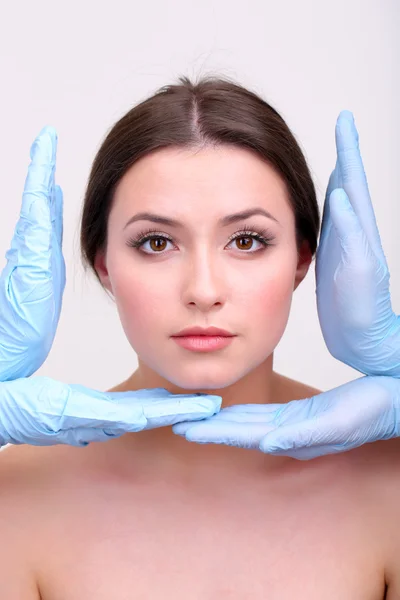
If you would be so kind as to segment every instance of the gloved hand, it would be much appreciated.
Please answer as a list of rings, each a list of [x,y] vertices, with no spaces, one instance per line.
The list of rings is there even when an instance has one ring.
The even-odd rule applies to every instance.
[[[22,198],[22,204],[19,219],[16,225],[10,248],[5,255],[7,263],[0,276],[0,381],[6,381],[28,376],[38,370],[47,357],[53,343],[60,315],[63,293],[66,281],[65,272],[65,264],[62,252],[63,227],[62,223],[63,197],[61,188],[55,185],[55,175],[57,136],[53,127],[45,126],[32,144],[30,155],[32,161],[29,167]]]
[[[389,288],[390,275],[382,247],[359,148],[358,135],[351,111],[342,111],[337,119],[336,132],[337,162],[330,178],[326,194],[322,223],[322,230],[316,256],[316,284],[317,306],[321,329],[328,349],[334,357],[365,374],[400,377],[400,321],[392,309]]]
[[[400,380],[385,376],[365,376],[328,391],[306,399],[290,401],[286,404],[257,404],[235,405],[221,409],[217,414],[199,423],[186,422],[177,424],[172,427],[174,433],[184,436],[187,440],[199,443],[215,443],[260,450],[265,453],[305,460],[325,455],[347,451],[367,443],[400,436]]]
[[[191,395],[179,394],[173,395],[163,388],[145,389],[129,392],[101,392],[76,384],[67,384],[55,381],[47,377],[38,376],[19,379],[10,382],[0,383],[0,446],[7,444],[28,444],[36,446],[46,446],[58,444],[69,444],[75,446],[85,446],[92,442],[102,442],[129,432],[135,432],[174,424],[180,421],[190,419],[195,421],[212,416],[221,408],[222,397],[199,393]]]

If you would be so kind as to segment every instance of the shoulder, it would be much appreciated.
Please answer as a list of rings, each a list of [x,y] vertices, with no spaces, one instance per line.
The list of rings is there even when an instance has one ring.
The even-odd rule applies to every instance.
[[[60,446],[33,446],[25,444],[20,445],[10,445],[0,451],[0,519],[1,523],[0,531],[4,532],[3,526],[10,530],[12,522],[19,522],[21,526],[13,531],[14,536],[19,535],[25,544],[29,535],[29,529],[34,525],[35,519],[40,519],[40,513],[44,513],[49,507],[52,491],[60,483],[62,472],[68,472],[68,465],[71,461],[70,453]],[[64,469],[60,468],[64,463]]]
[[[387,600],[394,600],[400,598],[400,473],[400,437],[367,444],[354,452],[354,456],[362,466],[366,473],[365,479],[368,483],[367,500],[373,508],[376,522],[379,526],[379,534],[383,542],[382,546],[383,550],[385,569],[385,577],[388,588]]]
[[[41,571],[46,563],[46,535],[57,518],[58,511],[62,509],[62,501],[68,502],[68,490],[79,489],[72,474],[75,470],[72,466],[80,463],[76,460],[79,449],[84,452],[86,448],[78,448],[61,445],[42,447],[23,444],[6,446],[0,452],[0,597],[9,600],[40,600],[39,584]]]
[[[36,446],[25,444],[7,446],[0,451],[0,504],[16,511],[22,516],[26,509],[30,514],[33,509],[44,513],[54,507],[53,502],[60,489],[65,491],[72,483],[86,481],[92,471],[95,476],[97,467],[101,468],[103,455],[107,455],[107,442],[101,443],[92,443],[85,447],[77,447],[65,444],[57,444],[49,446]],[[94,460],[99,456],[98,465]]]
[[[40,516],[37,507],[37,491],[43,480],[43,470],[33,461],[25,446],[17,446],[11,445],[2,449],[0,453],[0,526],[1,535],[0,552],[0,597],[15,600],[22,598],[29,600],[40,600],[40,594],[33,559],[35,555],[37,539],[32,534],[34,527],[34,522],[40,521]]]
[[[364,519],[365,525],[374,541],[373,545],[376,549],[376,562],[375,567],[382,570],[385,582],[388,587],[386,596],[387,600],[398,600],[400,596],[400,520],[399,516],[400,498],[400,438],[394,438],[365,444],[351,450],[314,459],[322,471],[326,469],[330,474],[335,473],[342,487],[344,481],[349,483],[346,493],[351,495]],[[329,471],[329,465],[334,466],[334,470]]]

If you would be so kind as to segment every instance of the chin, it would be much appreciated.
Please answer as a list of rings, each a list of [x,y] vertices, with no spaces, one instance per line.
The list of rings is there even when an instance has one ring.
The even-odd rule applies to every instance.
[[[176,386],[183,390],[201,393],[209,393],[210,391],[223,389],[233,385],[245,375],[245,371],[239,372],[230,366],[228,371],[226,367],[217,369],[213,373],[209,365],[204,364],[199,368],[191,368],[191,372],[185,375],[185,370],[181,368],[178,372],[169,372],[164,369],[162,373],[159,370],[160,375]]]

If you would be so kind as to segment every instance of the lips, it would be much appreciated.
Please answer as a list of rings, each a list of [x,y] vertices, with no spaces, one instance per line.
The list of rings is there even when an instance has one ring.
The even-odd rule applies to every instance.
[[[212,336],[197,335],[193,336],[173,336],[174,341],[180,346],[185,349],[194,352],[210,352],[223,349],[227,347],[232,343],[235,336],[232,335],[228,336],[222,336],[214,335]]]
[[[209,337],[212,336],[227,337],[231,337],[235,335],[235,334],[223,329],[215,327],[201,328],[203,327],[192,327],[190,328],[186,328],[175,334],[171,337],[178,337],[201,336],[205,336]]]

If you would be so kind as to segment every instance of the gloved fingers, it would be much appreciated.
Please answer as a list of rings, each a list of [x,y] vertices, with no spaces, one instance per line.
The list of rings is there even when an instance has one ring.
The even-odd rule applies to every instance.
[[[326,206],[328,200],[333,190],[341,187],[341,183],[342,179],[340,175],[340,169],[338,159],[336,159],[335,169],[331,172],[328,183],[327,189],[325,195],[324,209],[324,213],[327,213],[325,216],[325,220],[328,220],[329,216],[329,204]],[[324,214],[323,215],[322,222],[324,222]]]
[[[129,400],[130,403],[135,403],[142,404],[143,400],[147,399],[151,399],[155,397],[167,397],[172,395],[169,391],[164,388],[144,388],[137,391],[133,390],[132,391],[118,392],[104,392],[109,398],[118,402],[122,402],[125,398]]]
[[[385,265],[379,262],[372,250],[359,219],[352,206],[344,190],[338,189],[333,192],[330,198],[331,217],[342,251],[341,261],[336,270],[334,277],[335,284],[338,290],[337,301],[342,308],[342,318],[358,328],[365,331],[373,324],[376,317],[376,295],[378,291],[383,291],[387,288],[386,298],[390,305],[389,284],[389,273]]]
[[[143,408],[139,403],[121,402],[111,398],[107,393],[91,389],[79,384],[63,384],[49,379],[49,384],[45,381],[43,398],[40,403],[40,421],[44,424],[48,424],[48,429],[59,433],[66,430],[80,428],[104,428],[115,431],[139,431],[145,427],[147,420],[143,412]],[[61,388],[63,395],[58,399],[53,401],[54,397]],[[46,392],[50,397],[46,400],[45,396]]]
[[[275,426],[258,423],[251,423],[247,425],[243,423],[221,422],[210,421],[196,425],[183,423],[176,425],[172,428],[174,432],[178,433],[177,428],[188,441],[205,444],[213,443],[226,445],[248,449],[259,449],[263,452],[272,454],[278,456],[286,456],[301,460],[308,460],[322,455],[344,451],[343,446],[317,446],[294,448],[283,450],[269,444],[263,445],[263,441],[267,433],[275,430]],[[182,426],[188,425],[185,432]]]
[[[341,187],[346,191],[354,210],[358,217],[369,242],[372,250],[380,261],[386,265],[386,259],[383,252],[381,241],[374,211],[370,196],[366,175],[359,147],[359,136],[354,121],[353,115],[349,110],[344,110],[339,114],[335,130],[337,153],[342,181]]]
[[[237,422],[217,420],[210,419],[206,422],[189,426],[183,436],[189,441],[200,443],[207,443],[222,444],[244,448],[253,449],[258,448],[261,440],[274,426],[258,422]],[[175,434],[183,435],[177,432],[179,426],[184,424],[180,424],[172,428]]]
[[[56,136],[50,127],[44,127],[35,140],[31,148],[31,162],[29,166],[22,198],[22,203],[19,219],[16,225],[10,249],[6,253],[7,265],[5,270],[7,288],[10,287],[10,278],[19,303],[23,303],[26,299],[30,301],[40,299],[51,291],[47,289],[46,284],[51,277],[51,258],[52,236],[51,209],[52,188],[54,177],[56,146]],[[45,287],[39,290],[38,282],[44,282]],[[34,273],[35,281],[31,278]],[[39,298],[35,297],[39,292]]]
[[[325,197],[322,216],[320,237],[318,246],[320,250],[327,238],[330,230],[332,226],[330,218],[330,211],[329,198],[333,190],[338,187],[338,176],[337,172],[338,168],[338,164],[337,162],[335,168],[332,172],[330,176],[326,192]]]
[[[356,294],[360,297],[360,303],[357,310],[361,307],[368,313],[367,303],[371,303],[371,310],[376,309],[374,292],[380,284],[389,285],[389,272],[385,263],[379,262],[370,245],[361,222],[352,205],[344,189],[337,189],[332,192],[330,199],[331,217],[342,251],[341,265],[343,270],[338,269],[334,275],[338,290],[347,290],[350,295]],[[342,286],[338,278],[342,275],[346,278]],[[351,306],[357,303],[350,300],[345,306]],[[390,304],[389,289],[387,289],[387,300]],[[348,277],[352,277],[352,285],[349,285]]]
[[[80,447],[86,446],[92,442],[100,442],[107,441],[113,438],[119,437],[127,432],[123,429],[115,430],[108,432],[102,428],[88,427],[77,427],[68,430],[64,430],[57,432],[51,432],[44,438],[42,434],[36,439],[33,437],[29,439],[29,445],[40,446],[51,446],[59,444],[65,444]]]
[[[221,401],[212,398],[193,398],[189,396],[185,399],[155,400],[143,406],[144,414],[147,420],[146,430],[164,426],[170,426],[180,422],[189,420],[194,421],[198,421],[210,417],[218,411]]]
[[[329,446],[315,446],[296,449],[291,449],[284,451],[276,450],[278,451],[272,451],[269,446],[266,446],[264,450],[262,446],[260,450],[266,453],[270,454],[274,456],[284,456],[303,461],[312,459],[331,454],[340,453],[332,449],[335,447]],[[346,448],[339,451],[341,452],[346,451]]]
[[[282,404],[249,404],[247,405],[234,405],[222,408],[218,413],[211,416],[198,425],[202,427],[212,421],[222,421],[234,423],[240,423],[244,425],[253,423],[264,424],[276,423],[278,416],[282,411],[286,405]],[[186,431],[194,424],[190,421],[179,423],[172,428],[175,434],[185,435]]]
[[[54,333],[60,316],[62,301],[66,280],[66,269],[64,257],[62,251],[63,229],[63,192],[59,186],[54,186],[52,192],[53,199],[51,205],[51,217],[53,229],[52,260],[51,269],[52,273],[53,293],[53,327]]]
[[[262,425],[274,423],[276,412],[276,410],[267,412],[240,412],[238,411],[224,412],[228,409],[222,409],[220,412],[204,420],[199,424],[197,425],[198,429],[202,428],[205,430],[210,422],[238,423],[245,427],[253,423]],[[185,435],[189,428],[191,428],[194,424],[190,421],[175,424],[173,428],[174,433],[181,435]]]
[[[215,396],[190,396],[182,395],[175,397],[170,394],[161,397],[152,390],[152,398],[145,394],[140,402],[140,392],[120,392],[104,393],[93,390],[89,390],[77,384],[68,386],[71,390],[70,395],[59,421],[58,430],[63,430],[79,426],[105,428],[112,431],[120,431],[131,432],[174,424],[182,420],[199,420],[210,416],[218,410],[222,399]]]
[[[332,284],[327,272],[328,266],[334,263],[335,259],[340,260],[340,248],[331,218],[330,203],[330,198],[333,191],[340,187],[341,178],[338,160],[336,160],[336,165],[330,176],[324,202],[321,226],[320,235],[316,255],[315,267],[316,283],[317,304],[320,311],[319,305],[321,298],[321,283],[324,287],[324,293],[327,294],[327,283]]]
[[[155,388],[129,392],[115,392],[109,393],[110,397],[117,402],[125,401],[127,405],[139,405],[147,422],[143,429],[151,429],[166,426],[170,426],[180,422],[190,420],[197,421],[210,417],[219,411],[222,401],[221,397],[207,394],[172,394],[163,388]]]
[[[372,256],[371,248],[361,223],[345,191],[339,188],[334,190],[329,199],[330,210],[332,222],[339,240],[346,263],[354,261],[357,265],[359,260],[370,260]],[[376,256],[374,261],[376,263]]]
[[[54,178],[56,166],[57,143],[58,137],[55,129],[50,126],[44,126],[35,139],[31,147],[30,152],[31,163],[29,164],[22,200],[21,212],[24,216],[28,216],[31,210],[32,204],[38,204],[46,209],[45,213],[51,214],[51,210],[52,190],[54,186]]]
[[[24,238],[17,243],[27,253],[21,258],[34,262],[35,266],[46,271],[48,267],[48,259],[51,242],[52,224],[51,216],[54,211],[53,202],[54,175],[56,166],[57,135],[53,127],[45,126],[33,142],[30,153],[31,159],[24,187],[19,223],[17,225],[17,233]],[[27,245],[22,245],[25,240]]]
[[[282,452],[289,456],[296,457],[299,450],[311,449],[310,457],[326,454],[338,453],[358,447],[367,441],[374,441],[381,438],[380,424],[383,414],[388,414],[390,406],[387,391],[376,386],[377,393],[372,402],[368,402],[368,396],[357,403],[355,410],[351,403],[357,401],[352,392],[352,382],[341,387],[347,387],[345,394],[341,397],[337,389],[327,393],[336,392],[338,397],[337,404],[319,415],[308,418],[271,430],[260,443],[260,450],[270,453]],[[358,387],[357,393],[361,394],[365,381],[362,377]],[[350,406],[345,411],[345,403]],[[369,386],[367,381],[366,394]]]
[[[332,415],[327,417],[322,417],[300,420],[284,426],[272,429],[260,442],[260,450],[270,453],[278,451],[280,452],[295,451],[306,448],[331,444],[334,437],[338,438],[342,436],[342,432],[337,431],[332,423]]]
[[[53,192],[53,204],[52,202],[53,210],[53,215],[52,220],[55,233],[60,249],[62,249],[63,235],[63,193],[61,187],[55,184]]]
[[[280,428],[288,424],[302,421],[306,418],[313,418],[324,411],[329,404],[330,392],[325,392],[320,395],[298,400],[294,400],[287,403],[236,405],[223,408],[216,414],[196,425],[199,432],[202,427],[205,431],[209,423],[225,423],[238,424],[243,427],[257,425],[267,426],[269,431]],[[173,432],[184,436],[187,431],[194,425],[190,421],[179,423],[173,427]]]
[[[320,401],[320,395],[302,399],[290,401],[286,403],[272,403],[260,404],[234,405],[222,408],[219,413],[213,416],[211,420],[225,420],[246,423],[260,423],[269,424],[273,423],[275,427],[301,419],[319,414],[327,403],[326,399],[324,403]],[[321,394],[326,398],[327,392]]]

